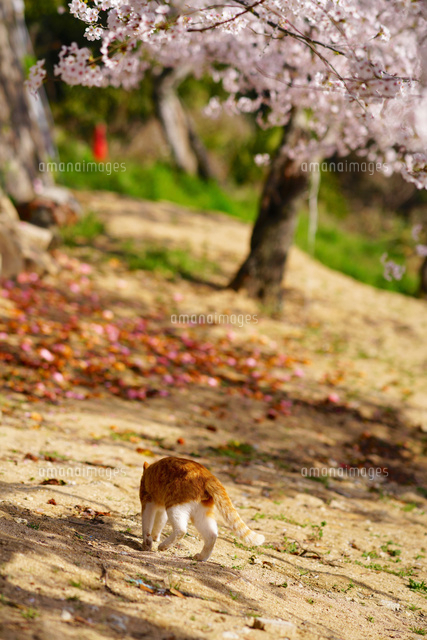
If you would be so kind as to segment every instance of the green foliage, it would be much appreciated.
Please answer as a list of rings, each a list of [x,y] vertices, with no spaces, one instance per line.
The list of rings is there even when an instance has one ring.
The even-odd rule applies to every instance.
[[[323,484],[327,489],[329,486],[329,478],[326,476],[309,476],[308,479],[312,481],[317,482]]]
[[[361,556],[366,558],[368,557],[371,559],[377,559],[380,557],[378,553],[376,551],[372,551],[368,552],[363,552]]]
[[[410,273],[405,273],[400,281],[396,280],[388,281],[384,278],[381,257],[385,253],[399,264],[407,263],[404,251],[404,245],[393,237],[387,237],[375,240],[356,233],[351,233],[340,228],[339,224],[330,220],[326,223],[320,223],[317,231],[315,244],[314,257],[327,266],[350,276],[360,281],[378,288],[395,291],[409,295],[415,295],[417,287],[417,278]],[[303,251],[308,251],[308,232],[309,218],[306,211],[302,211],[299,218],[295,242]]]
[[[425,582],[424,581],[420,582],[418,582],[413,579],[409,578],[409,583],[408,585],[409,589],[422,593],[427,593],[427,586]]]
[[[318,199],[329,213],[332,216],[337,219],[345,219],[349,213],[349,205],[346,199],[342,193],[341,187],[338,178],[338,176],[331,171],[321,172],[321,178],[320,182]]]
[[[37,60],[35,56],[31,55],[27,54],[29,55],[25,55],[22,61],[22,65],[23,63],[25,77],[28,77],[29,73],[31,67],[36,64]]]
[[[252,445],[248,443],[241,442],[236,440],[230,440],[224,445],[215,448],[209,447],[210,451],[218,455],[224,456],[232,459],[237,462],[242,462],[249,459],[252,459],[256,453],[256,451]]]
[[[275,127],[263,129],[258,126],[254,115],[250,114],[236,118],[227,117],[223,115],[218,119],[201,118],[200,114],[213,95],[221,100],[226,99],[227,95],[220,84],[213,81],[211,77],[205,76],[199,81],[189,75],[179,86],[178,91],[188,112],[192,115],[196,122],[198,131],[206,148],[226,167],[228,180],[238,185],[246,185],[255,183],[261,185],[267,169],[258,166],[254,161],[254,155],[267,153],[273,156],[278,148],[283,134],[282,127]]]
[[[53,15],[57,14],[58,8],[64,4],[61,0],[24,0],[25,8],[25,15],[27,23],[31,25],[42,19],[47,15]]]
[[[313,540],[317,540],[319,541],[322,539],[323,535],[323,527],[325,527],[327,523],[325,522],[327,521],[322,521],[320,525],[315,524],[311,524],[312,532],[309,538]]]
[[[137,433],[131,430],[118,431],[114,430],[110,435],[113,440],[119,440],[127,442],[135,442],[135,439],[140,440],[140,435]]]
[[[108,121],[110,133],[129,135],[129,127],[153,115],[154,111],[152,99],[152,82],[149,73],[143,81],[139,89],[129,92],[119,88],[93,88],[67,85],[63,82],[58,82],[53,72],[62,45],[69,45],[74,41],[80,46],[91,46],[96,56],[99,42],[89,43],[83,34],[85,27],[81,21],[77,20],[67,11],[63,15],[58,14],[58,8],[64,6],[63,0],[25,0],[25,15],[37,59],[45,58],[48,74],[45,86],[56,124],[66,127],[68,132],[73,132],[86,138],[91,135],[94,125],[101,121]]]
[[[135,161],[117,162],[118,170],[114,170],[114,158],[109,166],[108,162],[96,170],[80,171],[78,165],[74,170],[58,173],[56,177],[57,181],[69,187],[80,189],[109,190],[129,196],[154,201],[170,201],[182,206],[205,210],[220,211],[246,221],[253,221],[256,213],[256,192],[253,188],[239,189],[231,189],[230,194],[213,181],[204,181],[195,176],[190,176],[176,170],[167,164],[158,162],[151,165],[142,165]],[[70,163],[82,163],[93,163],[91,152],[87,145],[62,139],[59,146],[61,162],[71,167]]]
[[[82,582],[79,580],[72,580],[72,578],[69,582],[70,586],[74,587],[75,588],[81,589],[82,587]]]
[[[285,552],[293,555],[297,555],[299,551],[299,549],[298,544],[294,541],[290,541],[285,535],[284,538],[284,548]]]
[[[140,250],[136,249],[132,243],[124,243],[123,259],[130,270],[141,270],[152,271],[160,273],[165,277],[172,278],[176,275],[180,275],[184,279],[192,279],[197,276],[198,278],[207,276],[219,271],[219,267],[215,263],[211,262],[206,259],[197,259],[191,256],[191,252],[181,249],[169,249],[161,246],[145,248]]]
[[[261,184],[264,176],[266,172],[265,168],[259,167],[255,164],[254,159],[255,155],[267,153],[272,157],[275,153],[278,147],[283,133],[279,127],[267,130],[260,129],[253,124],[251,136],[249,136],[237,146],[233,142],[233,137],[229,135],[228,146],[228,156],[231,176],[237,184],[247,184],[253,182]]]
[[[63,83],[55,89],[59,95],[55,96],[49,95],[54,118],[57,123],[67,127],[68,132],[74,132],[88,140],[92,134],[94,126],[100,122],[108,122],[109,134],[119,136],[125,139],[130,138],[133,125],[138,126],[153,115],[154,108],[151,100],[152,86],[152,78],[148,75],[142,82],[140,89],[126,92],[122,89],[111,87],[104,88],[75,86],[70,86]]]
[[[405,512],[410,512],[417,508],[417,504],[415,503],[408,503],[401,509]]]
[[[142,165],[135,161],[128,160],[115,171],[107,163],[99,170],[86,172],[75,170],[59,173],[56,177],[58,181],[72,188],[108,190],[139,198],[155,201],[167,200],[186,207],[201,210],[217,210],[251,223],[256,217],[258,194],[253,185],[243,188],[229,187],[225,189],[213,181],[204,181],[197,177],[183,174],[165,163]],[[404,230],[397,228],[385,237],[374,239],[343,229],[340,221],[324,216],[327,221],[320,221],[316,237],[314,257],[327,266],[375,287],[403,293],[409,295],[414,295],[417,289],[417,276],[406,272],[401,281],[393,280],[389,282],[384,278],[381,258],[384,253],[400,264],[407,263]],[[93,163],[92,153],[86,144],[62,139],[60,146],[61,161],[65,163]],[[308,251],[308,215],[306,210],[301,210],[294,242],[303,250]],[[83,225],[90,228],[81,230],[81,235],[91,240],[100,230],[93,229],[92,220],[86,220]],[[154,255],[145,255],[142,259],[148,265],[154,261],[165,261],[165,256],[159,256],[157,249]],[[140,259],[131,258],[132,268],[144,268]],[[337,205],[334,209],[344,216],[344,210]],[[334,206],[329,198],[328,209]],[[74,242],[68,237],[67,242]],[[138,261],[141,266],[135,266]]]
[[[178,275],[185,279],[192,279],[196,277],[207,277],[220,271],[219,266],[215,263],[204,258],[197,259],[192,256],[190,251],[182,249],[169,249],[163,246],[138,247],[131,241],[127,241],[120,244],[116,250],[107,252],[107,258],[117,257],[131,270],[141,270],[157,272],[168,278],[173,278]],[[72,247],[90,244],[100,235],[105,232],[104,223],[93,213],[89,213],[73,225],[61,229],[62,238],[65,244]],[[113,434],[118,438],[119,434]]]
[[[228,188],[222,188],[214,181],[205,182],[195,177],[187,176],[160,162],[149,165],[126,159],[125,169],[111,173],[70,171],[57,176],[58,181],[75,188],[106,189],[131,196],[155,201],[168,200],[180,205],[205,210],[217,210],[250,222],[255,219],[260,187],[266,170],[255,165],[254,154],[267,153],[273,156],[282,136],[281,127],[264,130],[257,126],[253,115],[231,121],[221,120],[220,126],[197,115],[212,95],[225,97],[223,89],[208,76],[198,80],[188,76],[178,88],[181,97],[197,121],[204,143],[225,169],[229,183]],[[89,140],[95,125],[100,121],[108,122],[109,135],[119,137],[121,141],[129,139],[145,120],[155,115],[152,94],[153,80],[149,73],[143,81],[140,89],[130,92],[112,87],[104,88],[71,87],[56,80],[53,71],[61,46],[75,41],[81,46],[89,45],[83,35],[84,26],[67,12],[63,15],[58,15],[58,8],[63,5],[63,0],[25,0],[26,20],[33,40],[36,58],[45,58],[48,77],[46,88],[56,123],[67,130],[67,138],[60,142],[61,160],[93,160],[88,144],[76,144],[72,136]],[[329,267],[378,288],[415,295],[419,278],[409,271],[400,281],[384,279],[381,256],[387,252],[389,258],[400,264],[406,263],[407,230],[395,228],[377,239],[343,228],[343,223],[359,214],[351,211],[353,200],[347,201],[344,177],[330,170],[322,173],[319,195],[321,213],[315,248],[315,257]],[[296,235],[296,244],[306,252],[307,246],[308,215],[302,210]],[[28,55],[23,62],[27,69],[36,61]],[[359,175],[358,185],[367,190],[363,176]],[[99,43],[93,42],[95,53]]]
[[[265,519],[267,517],[266,514],[262,513],[256,513],[252,518],[252,520],[257,521],[263,519]]]
[[[355,560],[354,563],[355,564],[369,570],[383,572],[402,577],[408,576],[413,574],[413,569],[411,568],[401,569],[400,571],[396,571],[392,569],[385,565],[381,565],[377,563],[372,563],[368,565],[363,564],[361,561]],[[410,582],[413,582],[410,578]]]
[[[21,615],[27,620],[31,620],[38,617],[40,615],[38,611],[36,609],[29,607],[28,609],[22,610],[21,611]]]
[[[61,235],[64,242],[67,246],[75,246],[82,243],[89,243],[96,238],[96,237],[104,232],[104,225],[93,212],[91,212],[83,217],[75,224],[61,229]]]

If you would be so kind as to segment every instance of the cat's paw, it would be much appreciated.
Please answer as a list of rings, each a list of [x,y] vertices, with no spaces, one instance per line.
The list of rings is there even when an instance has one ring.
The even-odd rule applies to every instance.
[[[205,556],[204,554],[200,552],[201,553],[195,554],[194,559],[200,562],[206,561],[207,560],[209,556]]]
[[[163,551],[168,549],[170,545],[168,544],[164,541],[158,545],[158,549],[159,551]]]
[[[151,536],[146,536],[146,537],[142,544],[142,549],[145,551],[151,551],[152,549],[153,540],[152,540]]]

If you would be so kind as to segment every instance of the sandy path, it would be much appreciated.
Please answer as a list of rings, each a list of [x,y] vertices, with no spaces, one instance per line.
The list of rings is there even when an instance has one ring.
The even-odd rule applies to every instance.
[[[290,411],[269,414],[265,401],[204,384],[174,389],[168,397],[154,397],[144,401],[126,401],[105,392],[86,400],[64,399],[57,405],[30,402],[23,394],[0,389],[3,411],[0,433],[0,635],[2,639],[113,638],[264,639],[273,638],[367,640],[418,638],[426,628],[426,488],[426,426],[427,317],[425,303],[367,287],[325,268],[294,249],[286,282],[288,293],[283,320],[266,319],[253,302],[240,295],[185,281],[169,282],[154,274],[126,271],[118,261],[105,262],[100,250],[76,249],[72,254],[95,264],[92,276],[104,304],[117,318],[159,312],[161,328],[168,326],[168,313],[256,314],[259,321],[233,327],[233,349],[258,352],[266,363],[273,352],[284,353],[292,363],[282,389]],[[141,552],[138,486],[143,461],[176,453],[197,458],[221,478],[247,524],[266,535],[266,546],[247,550],[223,526],[210,563],[198,564],[190,558],[201,546],[193,528],[178,549],[161,554]],[[171,205],[144,203],[110,194],[80,194],[85,206],[103,218],[112,237],[184,247],[221,265],[216,282],[223,285],[245,253],[249,227],[217,214],[194,214]],[[357,466],[362,461],[391,471],[388,477],[337,477],[317,483],[301,474],[306,467],[337,469],[341,465]],[[230,327],[215,326],[186,329],[223,349]],[[15,316],[14,304],[0,298],[0,320]],[[40,485],[49,473],[67,484]],[[51,279],[52,286],[64,286],[60,276]],[[338,395],[338,402],[326,402],[331,393]]]

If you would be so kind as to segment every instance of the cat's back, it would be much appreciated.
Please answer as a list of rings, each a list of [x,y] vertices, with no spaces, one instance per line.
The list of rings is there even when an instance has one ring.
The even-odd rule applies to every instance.
[[[202,465],[192,460],[172,456],[163,458],[156,462],[149,465],[145,472],[147,479],[155,479],[163,484],[169,480],[178,481],[192,481],[203,478],[207,479],[213,476],[211,472]]]
[[[206,498],[206,483],[210,478],[214,477],[210,471],[197,462],[183,458],[173,457],[166,457],[148,466],[144,471],[143,480],[145,490],[154,496],[158,497],[163,496],[162,502],[184,502],[192,500],[199,501]]]

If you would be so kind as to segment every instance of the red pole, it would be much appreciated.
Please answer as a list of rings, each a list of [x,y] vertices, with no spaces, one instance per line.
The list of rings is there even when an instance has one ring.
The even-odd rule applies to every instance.
[[[102,162],[106,160],[108,156],[108,144],[106,134],[106,126],[104,123],[100,123],[95,126],[93,137],[92,150],[95,161]]]

